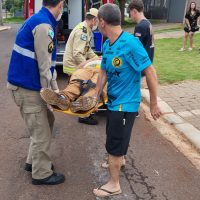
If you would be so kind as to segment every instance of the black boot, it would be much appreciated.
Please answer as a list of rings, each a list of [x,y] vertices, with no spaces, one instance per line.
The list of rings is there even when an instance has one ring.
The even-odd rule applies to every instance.
[[[79,117],[78,121],[80,122],[78,123],[82,123],[90,125],[97,125],[98,123],[98,122],[91,114],[89,117],[81,118]]]
[[[65,180],[65,176],[63,174],[57,173],[53,173],[52,175],[46,178],[42,179],[33,179],[32,177],[32,184],[35,185],[55,185],[63,183]]]

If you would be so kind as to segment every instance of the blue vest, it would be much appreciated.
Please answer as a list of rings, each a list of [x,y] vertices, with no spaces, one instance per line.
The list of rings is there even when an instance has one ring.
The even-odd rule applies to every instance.
[[[37,59],[36,57],[34,45],[34,37],[32,32],[35,28],[37,26],[43,23],[50,24],[54,31],[56,33],[56,29],[57,22],[54,17],[44,6],[38,13],[26,20],[22,26],[17,34],[16,39],[11,58],[8,73],[8,82],[14,85],[27,89],[37,91],[41,90],[40,76]],[[54,36],[53,41],[54,45],[54,49],[52,53],[52,64],[51,69],[52,75],[55,68],[56,58],[56,34]],[[48,51],[48,46],[47,49]]]

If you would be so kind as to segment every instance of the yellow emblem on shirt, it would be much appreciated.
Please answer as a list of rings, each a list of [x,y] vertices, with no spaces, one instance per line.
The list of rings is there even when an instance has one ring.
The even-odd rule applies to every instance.
[[[121,67],[122,63],[122,62],[121,58],[117,57],[115,57],[112,61],[112,65],[117,68]]]
[[[48,52],[51,53],[53,52],[54,46],[53,42],[49,42],[51,43],[48,45]]]

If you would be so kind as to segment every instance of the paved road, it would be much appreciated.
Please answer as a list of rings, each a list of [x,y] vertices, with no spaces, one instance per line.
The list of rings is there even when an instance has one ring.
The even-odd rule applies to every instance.
[[[91,190],[95,187],[105,182],[107,175],[107,171],[99,167],[102,159],[105,158],[104,142],[105,140],[105,113],[99,113],[97,117],[99,121],[99,126],[90,126],[78,124],[76,118],[64,115],[56,112],[56,121],[54,133],[54,137],[52,141],[52,158],[57,171],[63,172],[66,176],[66,182],[58,186],[35,186],[31,185],[31,176],[23,170],[29,139],[23,122],[17,108],[13,103],[6,89],[6,78],[7,68],[17,26],[13,26],[11,30],[5,31],[0,33],[0,42],[1,46],[0,57],[0,103],[0,111],[1,115],[0,126],[0,132],[1,136],[0,145],[0,192],[2,200],[37,200],[91,200],[98,199],[92,195]],[[127,166],[121,173],[121,184],[124,192],[123,195],[106,199],[115,200],[200,200],[200,195],[199,191],[200,185],[200,172],[170,143],[164,139],[145,117],[141,111],[141,117],[136,120],[127,160]],[[59,86],[64,89],[66,76],[60,74],[59,81]]]

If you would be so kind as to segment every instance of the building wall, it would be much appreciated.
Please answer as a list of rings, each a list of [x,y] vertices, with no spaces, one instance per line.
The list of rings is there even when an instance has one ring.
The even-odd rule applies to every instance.
[[[186,5],[188,0],[170,0],[169,8],[168,13],[167,22],[178,23],[182,23],[184,18]]]

